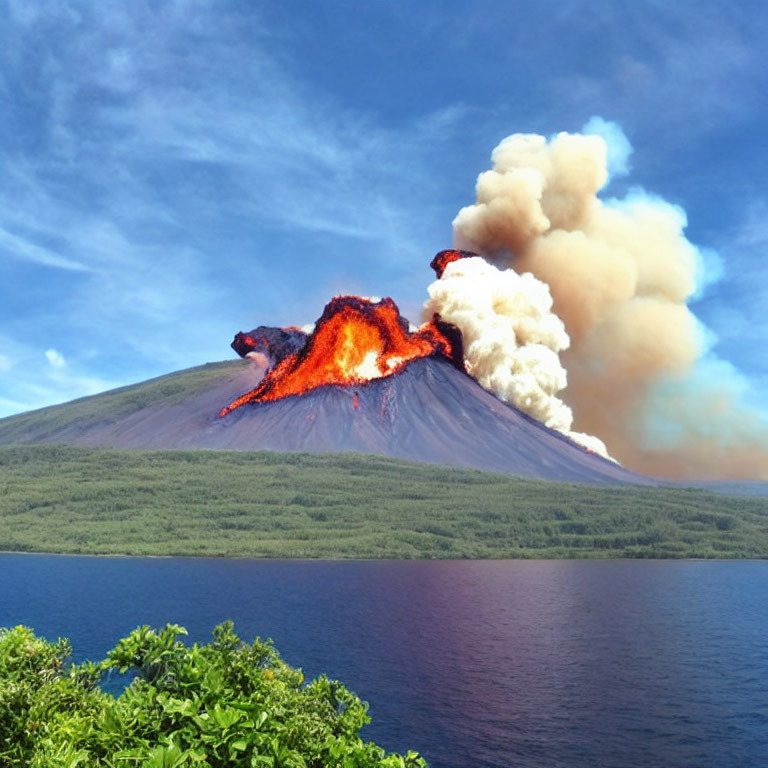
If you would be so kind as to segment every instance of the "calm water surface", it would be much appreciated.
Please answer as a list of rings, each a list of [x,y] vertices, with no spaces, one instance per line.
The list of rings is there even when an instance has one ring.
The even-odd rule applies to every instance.
[[[205,641],[213,625],[230,617],[243,638],[272,637],[285,660],[312,676],[326,671],[370,702],[373,721],[364,734],[391,750],[419,749],[435,768],[588,767],[768,767],[768,562],[580,561],[315,562],[94,558],[6,555],[0,557],[0,625],[28,624],[47,637],[70,636],[79,658],[101,658],[117,639],[138,625],[177,622],[189,628],[191,639]]]

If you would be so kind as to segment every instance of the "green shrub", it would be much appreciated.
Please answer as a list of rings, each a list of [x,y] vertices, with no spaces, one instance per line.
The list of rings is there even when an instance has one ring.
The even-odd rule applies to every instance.
[[[360,738],[359,731],[369,720],[366,705],[340,683],[321,676],[305,686],[302,673],[283,662],[269,641],[241,642],[229,621],[215,628],[210,644],[188,646],[177,639],[187,631],[170,623],[160,632],[142,626],[120,641],[100,664],[65,665],[71,650],[68,641],[47,642],[25,627],[0,630],[0,765],[12,768],[116,768],[126,766],[162,768],[425,768],[426,762],[415,753],[387,755],[383,749]],[[131,682],[117,698],[98,687],[104,673],[113,670],[136,673]]]

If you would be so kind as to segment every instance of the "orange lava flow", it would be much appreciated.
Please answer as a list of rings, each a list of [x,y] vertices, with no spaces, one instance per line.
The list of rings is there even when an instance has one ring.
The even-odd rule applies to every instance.
[[[287,356],[277,364],[253,390],[238,398],[222,410],[220,415],[224,416],[244,404],[271,401],[294,395],[300,395],[326,385],[353,386],[397,373],[413,360],[440,354],[452,360],[454,342],[443,333],[437,318],[411,333],[394,300],[388,298],[375,302],[357,297],[335,297],[326,307],[306,345],[298,352]]]

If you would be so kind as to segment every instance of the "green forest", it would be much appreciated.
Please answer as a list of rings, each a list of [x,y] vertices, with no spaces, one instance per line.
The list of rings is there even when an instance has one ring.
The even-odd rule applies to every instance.
[[[188,451],[147,452],[53,446],[0,447],[0,551],[127,555],[178,555],[275,558],[582,558],[586,557],[681,558],[768,558],[768,502],[767,498],[728,496],[695,489],[597,486],[564,484],[353,454],[320,455],[259,452]]]

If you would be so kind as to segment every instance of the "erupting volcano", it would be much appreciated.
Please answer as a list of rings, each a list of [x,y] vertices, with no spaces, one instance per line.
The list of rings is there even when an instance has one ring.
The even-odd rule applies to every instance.
[[[354,386],[398,373],[414,360],[434,356],[443,356],[463,371],[461,340],[457,330],[435,317],[416,331],[409,331],[408,321],[400,315],[397,305],[390,297],[377,302],[359,296],[335,297],[325,308],[312,334],[298,350],[284,356],[285,342],[283,329],[271,329],[272,346],[268,341],[266,332],[258,337],[277,364],[266,375],[259,385],[221,410],[220,415],[225,416],[237,408],[249,403],[273,401],[289,396],[306,394],[312,390],[327,385]],[[232,346],[244,357],[258,346],[252,336],[239,333]]]
[[[567,480],[594,482],[647,482],[583,445],[585,437],[543,423],[550,412],[560,416],[553,393],[564,384],[546,368],[561,341],[562,323],[548,311],[552,302],[545,287],[529,275],[510,286],[509,276],[499,279],[476,253],[452,249],[439,252],[431,262],[444,295],[427,302],[423,326],[413,329],[390,297],[379,300],[344,295],[330,300],[309,335],[299,328],[259,328],[236,335],[232,346],[239,355],[261,363],[252,369],[257,384],[228,403],[206,427],[205,444],[230,448],[263,448],[293,451],[358,451]],[[476,305],[469,311],[451,298],[457,279],[463,292],[469,279]],[[478,309],[498,338],[475,333],[471,320]],[[455,323],[449,322],[437,311],[429,311],[431,303],[450,314]],[[495,353],[503,336],[504,357]],[[499,374],[500,366],[508,368],[506,377]]]
[[[50,409],[51,415],[18,416],[0,423],[0,442],[56,442],[147,449],[205,448],[302,452],[356,452],[565,481],[596,483],[654,483],[577,444],[570,434],[549,427],[534,412],[558,384],[557,377],[540,377],[547,359],[546,333],[561,329],[548,310],[548,293],[537,281],[522,278],[510,288],[494,274],[478,271],[484,261],[470,252],[452,250],[440,252],[432,262],[444,295],[431,297],[422,326],[413,330],[390,297],[377,301],[348,295],[331,300],[309,334],[298,328],[259,327],[236,335],[232,347],[252,364],[237,362],[176,374],[189,384],[146,382],[149,394],[135,395],[130,388],[96,396],[93,416],[61,417],[61,406]],[[473,281],[472,292],[495,335],[478,335],[470,321],[475,315],[450,298],[456,282]],[[507,340],[505,358],[492,357],[501,337]],[[523,322],[503,325],[509,311]],[[521,408],[511,401],[510,392],[518,393]],[[502,364],[508,367],[507,378],[498,374]],[[428,312],[432,303],[442,311]]]
[[[439,252],[430,263],[436,274],[419,328],[412,328],[391,298],[376,300],[344,295],[330,300],[312,331],[262,326],[236,335],[231,347],[250,364],[235,362],[170,376],[167,383],[146,382],[144,395],[129,388],[96,396],[93,414],[84,418],[78,405],[72,419],[59,413],[66,405],[50,409],[51,415],[18,416],[0,423],[0,442],[56,442],[147,449],[204,448],[301,452],[356,452],[573,482],[654,484],[652,479],[636,475],[590,448],[587,437],[569,431],[569,411],[556,395],[566,384],[556,354],[569,342],[561,321],[551,312],[552,299],[546,286],[532,276],[500,271],[472,252],[453,249]],[[176,375],[190,384],[174,382]]]
[[[552,299],[546,286],[529,274],[520,276],[511,270],[501,272],[473,252],[451,249],[438,252],[430,264],[437,276],[424,311],[424,324],[413,332],[391,297],[378,301],[353,296],[335,297],[326,307],[309,338],[299,328],[258,328],[247,334],[239,332],[231,346],[242,356],[267,358],[272,365],[259,385],[219,411],[222,418],[244,405],[268,402],[305,394],[325,386],[358,386],[402,372],[412,362],[425,358],[444,358],[498,397],[592,451],[609,458],[605,447],[599,438],[571,431],[571,410],[556,396],[567,381],[556,354],[570,343],[561,320],[551,312]]]

